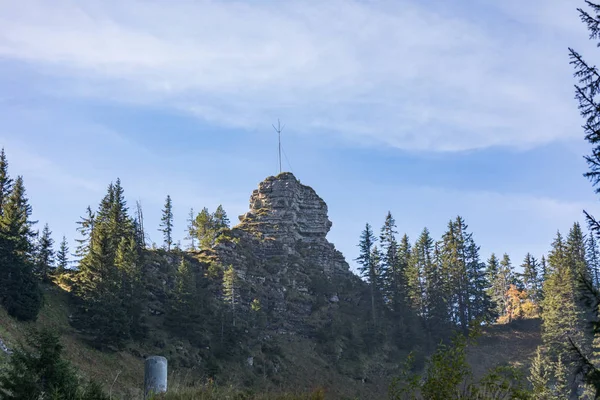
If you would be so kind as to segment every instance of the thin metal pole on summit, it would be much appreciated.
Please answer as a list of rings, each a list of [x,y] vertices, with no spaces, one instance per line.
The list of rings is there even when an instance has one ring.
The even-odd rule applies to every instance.
[[[278,118],[278,126],[272,125],[274,129],[278,134],[278,146],[279,172],[281,175],[282,171],[282,167],[281,150],[281,133],[285,126],[285,123],[283,127],[282,127],[279,120]]]

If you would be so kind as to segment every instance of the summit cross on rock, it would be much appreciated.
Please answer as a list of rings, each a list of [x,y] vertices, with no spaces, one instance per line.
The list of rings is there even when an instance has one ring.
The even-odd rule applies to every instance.
[[[281,147],[281,133],[285,126],[285,123],[282,127],[278,118],[278,124],[276,128],[275,125],[272,125],[275,130],[278,134],[278,150],[279,170],[280,175],[282,171]]]

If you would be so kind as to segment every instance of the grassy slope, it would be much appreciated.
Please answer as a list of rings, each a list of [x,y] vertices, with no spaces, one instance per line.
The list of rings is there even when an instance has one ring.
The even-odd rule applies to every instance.
[[[537,346],[541,344],[541,319],[530,319],[515,322],[504,325],[495,325],[484,329],[481,336],[477,339],[477,345],[469,349],[468,359],[473,369],[475,376],[481,376],[488,369],[497,366],[511,366],[519,369],[526,373],[530,365],[530,361],[536,350]]]
[[[19,322],[8,316],[2,307],[0,307],[0,336],[8,347],[12,348],[24,340],[30,328],[49,327],[58,331],[62,336],[65,357],[73,362],[78,371],[84,376],[95,379],[103,384],[108,390],[112,389],[112,393],[129,398],[138,395],[143,384],[143,359],[134,356],[127,352],[111,353],[104,353],[94,349],[80,341],[69,324],[68,293],[56,286],[44,286],[45,303],[37,321],[33,323],[27,323]],[[0,359],[0,364],[6,363],[7,357],[3,354]]]
[[[0,307],[0,336],[9,347],[15,347],[18,342],[23,340],[31,327],[52,327],[62,334],[66,357],[70,360],[84,376],[94,378],[100,382],[118,398],[134,399],[140,398],[143,381],[143,359],[141,355],[146,353],[145,349],[135,347],[123,352],[105,353],[95,350],[80,340],[77,334],[69,325],[68,294],[57,286],[45,286],[46,303],[36,323],[20,323],[11,318]],[[240,381],[250,384],[258,390],[278,391],[311,391],[323,386],[329,398],[383,398],[389,378],[385,376],[366,384],[357,379],[346,377],[334,371],[334,366],[328,365],[314,350],[314,344],[307,340],[299,337],[281,337],[279,341],[287,363],[294,366],[293,370],[282,371],[281,383],[268,379],[263,380],[254,376],[249,382],[246,366],[232,365],[230,371],[231,375],[240,374]],[[478,341],[478,346],[470,349],[469,360],[476,375],[482,374],[486,369],[499,365],[512,365],[526,369],[530,359],[540,341],[540,320],[529,320],[516,323],[486,328]],[[172,369],[170,375],[169,386],[175,390],[195,381],[189,371]],[[6,363],[7,357],[0,352],[0,366]]]

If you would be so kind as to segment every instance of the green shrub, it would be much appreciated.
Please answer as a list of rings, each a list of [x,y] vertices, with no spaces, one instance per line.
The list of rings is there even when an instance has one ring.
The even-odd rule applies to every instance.
[[[85,382],[80,379],[69,362],[61,357],[63,348],[57,334],[50,330],[32,331],[28,337],[26,345],[21,345],[17,347],[11,357],[7,368],[0,377],[0,400],[24,400],[48,398],[54,400],[104,400],[109,398],[102,391],[100,386],[94,382]]]

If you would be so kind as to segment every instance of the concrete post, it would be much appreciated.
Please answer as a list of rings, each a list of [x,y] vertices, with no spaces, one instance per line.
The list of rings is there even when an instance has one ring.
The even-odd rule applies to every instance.
[[[165,357],[157,356],[150,356],[145,361],[144,393],[144,398],[147,399],[152,394],[165,393],[167,390],[167,360]]]

